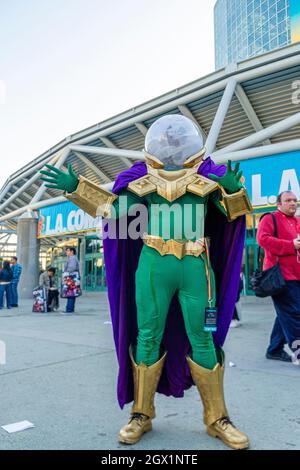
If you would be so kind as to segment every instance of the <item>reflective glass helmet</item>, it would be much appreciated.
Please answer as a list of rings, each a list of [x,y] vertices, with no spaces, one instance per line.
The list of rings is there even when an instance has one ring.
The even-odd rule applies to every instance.
[[[151,156],[155,157],[162,162],[165,170],[177,170],[184,167],[184,162],[192,156],[199,154],[204,150],[204,144],[202,135],[200,130],[194,122],[188,118],[181,115],[174,114],[164,116],[155,121],[150,127],[147,133],[145,141],[145,152]]]

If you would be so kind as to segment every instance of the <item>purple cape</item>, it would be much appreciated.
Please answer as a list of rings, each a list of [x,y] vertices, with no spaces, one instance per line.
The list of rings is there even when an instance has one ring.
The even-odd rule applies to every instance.
[[[130,344],[136,344],[137,332],[137,318],[135,300],[135,275],[141,250],[143,245],[142,240],[120,239],[113,239],[105,238],[104,243],[104,252],[108,292],[116,351],[119,364],[119,370],[117,392],[120,408],[133,400],[133,384],[132,371],[128,352]],[[245,216],[241,217],[230,223],[222,213],[212,203],[208,208],[205,224],[205,236],[210,237],[210,253],[212,266],[215,274],[216,282],[218,314],[218,326],[217,331],[214,335],[214,342],[217,348],[223,345],[229,327],[238,293],[245,234]],[[185,358],[191,349],[185,330],[179,303],[175,295],[170,307],[165,331],[162,343],[162,349],[168,352],[164,369],[158,387],[158,392],[176,397],[182,397],[184,393],[193,383]],[[130,182],[147,174],[146,163],[137,161],[133,166],[119,175],[115,183],[112,191],[116,194],[127,187]],[[224,165],[217,166],[209,157],[200,165],[198,173],[206,177],[211,173],[221,177],[227,169]]]

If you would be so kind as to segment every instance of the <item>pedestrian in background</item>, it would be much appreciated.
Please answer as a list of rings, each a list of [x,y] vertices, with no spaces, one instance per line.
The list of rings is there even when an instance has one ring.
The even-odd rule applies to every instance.
[[[76,248],[74,247],[67,247],[66,250],[67,260],[64,267],[64,272],[72,273],[76,272],[80,273],[80,268],[78,259],[76,255]],[[75,309],[75,303],[76,299],[75,295],[70,297],[69,296],[67,300],[66,311],[62,313],[74,313]]]
[[[58,290],[56,286],[55,285],[55,281],[54,276],[56,271],[54,267],[49,267],[46,272],[41,273],[40,277],[39,278],[39,285],[45,288],[46,293],[47,305],[47,312],[50,312],[57,309],[59,305],[58,294]]]
[[[22,266],[17,262],[17,257],[12,257],[11,260],[11,267],[13,275],[12,281],[11,284],[11,306],[14,307],[18,307],[18,285],[21,275],[22,270]]]
[[[13,278],[13,274],[12,270],[8,261],[4,261],[3,266],[3,267],[0,271],[0,309],[4,308],[3,307],[4,299],[4,292],[6,296],[6,300],[7,308],[10,309],[11,307],[11,282]]]
[[[261,221],[258,226],[257,239],[259,245],[265,249],[265,255],[263,269],[269,269],[279,261],[282,274],[286,282],[286,290],[272,298],[277,315],[275,321],[271,335],[270,342],[265,356],[269,359],[291,362],[292,358],[283,348],[286,343],[294,354],[298,348],[300,337],[300,218],[295,216],[297,208],[297,199],[295,194],[290,191],[286,191],[279,194],[277,198],[277,210],[274,214],[278,229],[278,239],[275,235],[275,229],[272,216],[267,214]]]

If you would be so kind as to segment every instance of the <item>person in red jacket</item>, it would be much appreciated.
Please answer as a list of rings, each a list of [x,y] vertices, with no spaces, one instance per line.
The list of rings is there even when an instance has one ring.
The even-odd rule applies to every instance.
[[[264,270],[274,266],[278,259],[281,268],[282,274],[286,282],[287,288],[282,294],[272,297],[275,308],[277,314],[271,335],[269,346],[266,353],[267,358],[288,362],[292,362],[292,357],[284,351],[284,345],[287,344],[294,354],[298,348],[300,340],[300,218],[295,216],[297,208],[297,199],[294,193],[290,191],[284,191],[277,196],[277,206],[278,210],[274,213],[278,228],[278,239],[274,234],[274,225],[271,215],[265,216],[258,225],[257,239],[258,243],[265,251],[265,255],[263,267]]]

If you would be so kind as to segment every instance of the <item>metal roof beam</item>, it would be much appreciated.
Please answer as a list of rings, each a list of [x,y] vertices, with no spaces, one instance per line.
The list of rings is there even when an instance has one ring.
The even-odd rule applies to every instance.
[[[235,92],[235,94],[238,100],[249,120],[255,131],[259,131],[264,129],[248,97],[243,88],[240,84],[237,84]],[[270,139],[266,139],[263,143],[265,145],[270,145],[271,143]]]
[[[99,155],[103,155],[117,157],[125,157],[132,160],[145,160],[144,152],[140,151],[132,150],[126,150],[117,148],[97,147],[90,146],[84,145],[74,145],[69,146],[71,150],[83,153],[89,153]]]
[[[0,250],[6,245],[10,237],[10,235],[7,235],[4,241],[3,239],[0,244]]]
[[[19,208],[16,210],[12,212],[6,214],[0,217],[0,224],[5,221],[16,217],[29,210],[33,210],[33,211],[43,207],[49,206],[60,203],[61,202],[65,202],[66,198],[63,196],[58,196],[53,198],[40,201],[34,203],[30,203],[21,208]],[[112,186],[113,186],[113,182],[102,184],[100,186],[104,188],[104,189],[111,190]]]
[[[235,161],[244,160],[261,157],[289,152],[296,151],[300,149],[300,139],[292,139],[294,140],[286,141],[282,142],[264,146],[248,148],[247,149],[221,154],[216,155],[216,153],[212,155],[213,160],[218,163],[222,163],[227,162],[228,159]]]
[[[28,195],[24,197],[24,193],[22,193],[22,195],[17,197],[15,200],[15,202],[18,206],[19,208],[20,206],[25,204],[25,205],[29,203],[31,199],[31,197],[28,197]]]
[[[57,158],[58,158],[56,163],[54,164],[55,168],[60,169],[65,162],[68,157],[70,153],[70,150],[67,146],[60,154]],[[31,204],[40,201],[43,195],[47,190],[46,184],[44,181],[33,198],[31,200]],[[38,172],[38,177],[42,177],[41,176]]]
[[[105,138],[112,133],[125,128],[131,125],[135,125],[137,121],[142,122],[146,119],[157,116],[158,114],[165,113],[177,106],[186,104],[192,101],[222,90],[226,84],[230,75],[239,83],[266,75],[285,70],[300,64],[300,46],[295,45],[287,48],[283,59],[283,52],[279,51],[267,54],[263,57],[248,60],[238,64],[237,71],[232,71],[226,75],[226,71],[219,71],[211,74],[203,78],[157,98],[148,103],[138,106],[134,110],[128,111],[82,131],[69,137],[50,149],[31,163],[32,167],[25,166],[24,171],[20,170],[16,174],[9,178],[3,188],[0,198],[5,204],[10,200],[3,201],[3,198],[7,192],[10,184],[32,174],[38,168],[42,167],[45,163],[53,158],[54,152],[61,151],[62,146],[65,147],[75,140],[79,143],[89,142],[97,138]],[[34,180],[26,183],[30,185]],[[266,140],[265,136],[262,141]]]
[[[32,196],[28,193],[25,191],[22,192],[22,196],[23,196],[30,201],[32,198]],[[17,189],[15,190],[20,189],[14,185],[13,184],[12,188],[16,188]]]
[[[145,111],[146,105],[141,105],[135,109],[135,115],[131,112],[124,113],[123,122],[115,122],[121,119],[119,115],[109,120],[94,126],[96,132],[92,135],[78,140],[78,144],[84,144],[90,142],[96,138],[100,138],[135,124],[138,120],[139,122],[147,120],[160,114],[166,113],[179,105],[189,103],[202,97],[207,96],[219,91],[224,90],[228,81],[228,75],[226,76],[224,71],[218,71],[209,75],[198,81],[193,82],[183,87],[151,101],[151,109]],[[280,52],[276,54],[266,54],[270,57],[274,57],[274,60],[270,60],[266,63],[262,63],[262,58],[248,60],[243,63],[238,64],[238,71],[230,73],[230,77],[234,78],[238,83],[289,68],[300,64],[300,56],[299,52],[283,59],[278,58]],[[300,46],[292,48],[300,51]],[[246,62],[252,63],[246,67]],[[159,104],[161,100],[164,104]],[[182,96],[178,97],[179,92]],[[100,130],[101,126],[105,128]]]
[[[0,229],[0,234],[15,234],[16,232],[15,230],[9,229]],[[0,241],[3,237],[4,236],[6,235],[3,235],[0,237]]]
[[[19,175],[14,178],[8,180],[6,186],[4,186],[3,190],[0,194],[0,200],[1,202],[13,184],[17,183],[20,180],[24,179],[29,175],[36,174],[36,171],[41,168],[49,161],[53,159],[53,155],[50,155],[49,157],[44,160],[37,163],[32,167],[23,173]]]
[[[16,217],[29,210],[36,210],[42,207],[63,202],[66,200],[64,196],[58,196],[60,197],[52,198],[51,203],[50,202],[49,204],[50,200],[45,200],[37,202],[33,204],[29,204],[12,212],[0,217],[0,223],[6,220],[8,220]]]
[[[19,208],[30,203],[30,199],[28,198],[24,199],[20,196],[18,196],[15,200],[15,202],[18,208]]]
[[[118,148],[111,140],[106,137],[100,137],[101,141],[109,148],[114,149],[118,149]],[[120,160],[129,168],[132,166],[132,162],[126,157],[120,156]]]
[[[0,194],[0,201],[2,201],[11,188],[12,184],[10,183],[8,183],[3,189]]]
[[[206,150],[206,155],[210,154],[215,150],[217,141],[225,118],[228,110],[229,109],[236,86],[236,80],[231,77],[228,81],[222,97],[211,127],[205,144]]]
[[[11,202],[10,205],[10,207],[17,209],[19,208],[19,206],[13,202]]]
[[[252,146],[274,136],[283,132],[300,124],[300,112],[299,112],[264,129],[253,134],[230,145],[221,149],[216,152],[214,152],[214,156],[218,156],[227,153],[231,151],[241,150]]]
[[[107,183],[111,182],[111,179],[101,170],[85,156],[80,152],[74,151],[75,155],[102,180],[104,180],[105,183]]]
[[[40,178],[40,174],[37,172],[36,171],[32,177],[24,184],[13,194],[6,200],[0,205],[0,210],[1,212],[4,208],[21,194],[33,183],[39,178]],[[53,156],[52,159],[49,161],[52,163],[56,162],[56,161],[58,157],[56,155],[53,159]]]
[[[165,113],[179,105],[188,103],[195,100],[221,90],[225,88],[229,75],[222,70],[208,75],[199,80],[195,81],[164,95],[156,99],[135,108],[134,111],[128,111],[68,137],[36,159],[36,163],[29,169],[22,173],[18,172],[7,180],[0,195],[0,200],[2,200],[7,190],[7,185],[31,173],[38,167],[44,165],[46,161],[50,160],[55,152],[59,151],[74,140],[81,144],[90,142],[96,138],[104,137],[112,133],[134,124],[138,121],[143,121],[159,114]],[[290,68],[300,64],[300,46],[296,44],[287,48],[286,57],[282,58],[282,50],[277,50],[259,57],[246,60],[239,63],[237,71],[230,73],[230,76],[235,77],[238,83],[272,73]],[[79,137],[85,133],[91,134],[87,137]]]
[[[143,123],[139,122],[135,122],[134,124],[137,128],[143,135],[143,136],[147,136],[146,135],[148,131],[148,129]]]

